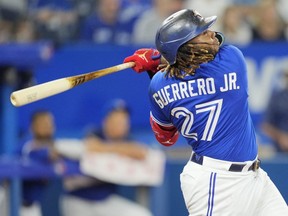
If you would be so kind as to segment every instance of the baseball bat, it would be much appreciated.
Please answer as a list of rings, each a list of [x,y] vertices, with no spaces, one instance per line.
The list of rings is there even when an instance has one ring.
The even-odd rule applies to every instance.
[[[103,69],[87,73],[68,77],[58,79],[47,82],[30,87],[16,91],[12,92],[10,96],[10,100],[13,105],[17,107],[25,105],[57,94],[61,93],[91,80],[116,72],[132,67],[136,64],[133,62],[128,62]]]

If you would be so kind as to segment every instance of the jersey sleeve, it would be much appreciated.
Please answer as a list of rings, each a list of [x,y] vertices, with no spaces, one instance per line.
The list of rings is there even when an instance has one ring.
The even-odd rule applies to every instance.
[[[222,49],[226,50],[225,51],[225,55],[224,60],[229,61],[234,61],[234,65],[239,68],[243,68],[245,69],[244,71],[248,70],[246,68],[246,64],[244,56],[241,50],[235,46],[233,45],[225,45]],[[240,71],[242,71],[241,69]]]
[[[153,120],[158,124],[162,126],[167,127],[173,126],[169,118],[165,115],[164,111],[164,107],[161,107],[161,103],[160,103],[156,101],[160,99],[156,99],[155,94],[153,90],[153,83],[154,85],[153,79],[150,84],[149,91],[150,109],[150,115]]]
[[[32,142],[28,142],[24,144],[22,151],[22,156],[32,160],[36,161],[40,163],[49,164],[51,163],[50,157],[50,153],[49,148],[44,146],[40,148],[36,148],[34,147]]]

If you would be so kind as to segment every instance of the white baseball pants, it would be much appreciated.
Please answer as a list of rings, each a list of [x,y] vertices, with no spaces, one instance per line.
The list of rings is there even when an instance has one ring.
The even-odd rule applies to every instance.
[[[186,164],[180,176],[181,187],[186,206],[189,212],[189,216],[288,216],[288,207],[280,193],[265,171],[260,168],[256,171],[246,171],[236,172],[228,171],[227,168],[231,163],[213,159],[208,163],[201,165],[191,161]]]

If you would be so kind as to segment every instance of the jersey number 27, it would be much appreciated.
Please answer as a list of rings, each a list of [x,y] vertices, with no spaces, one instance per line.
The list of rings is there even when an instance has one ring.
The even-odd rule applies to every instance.
[[[171,110],[171,115],[179,119],[180,118],[184,118],[183,125],[182,123],[181,129],[181,133],[184,137],[191,138],[195,139],[197,142],[198,138],[198,134],[194,132],[190,132],[194,122],[194,115],[197,114],[205,112],[209,112],[208,119],[207,117],[205,128],[201,140],[210,141],[211,141],[218,121],[221,111],[223,100],[224,99],[218,99],[220,100],[216,100],[208,102],[195,105],[195,107],[196,113],[194,114],[186,108],[184,107],[176,107]]]

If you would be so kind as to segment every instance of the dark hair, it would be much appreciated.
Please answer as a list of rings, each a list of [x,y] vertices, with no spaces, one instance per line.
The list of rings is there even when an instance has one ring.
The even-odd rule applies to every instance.
[[[31,115],[30,122],[33,124],[36,120],[38,118],[41,116],[45,115],[49,115],[52,113],[48,110],[42,109],[41,110],[37,110],[32,113]]]
[[[117,111],[121,111],[119,110],[126,112],[127,114],[131,114],[130,110],[127,104],[123,99],[118,98],[109,101],[105,104],[104,105],[102,110],[102,116],[105,117],[109,115],[111,113]]]
[[[178,50],[176,59],[176,63],[172,65],[168,65],[165,70],[166,72],[166,76],[179,78],[183,78],[187,75],[193,75],[195,74],[195,70],[200,67],[200,64],[211,61],[215,58],[217,51],[215,50],[210,46],[206,44],[195,44],[188,42],[180,46]]]

